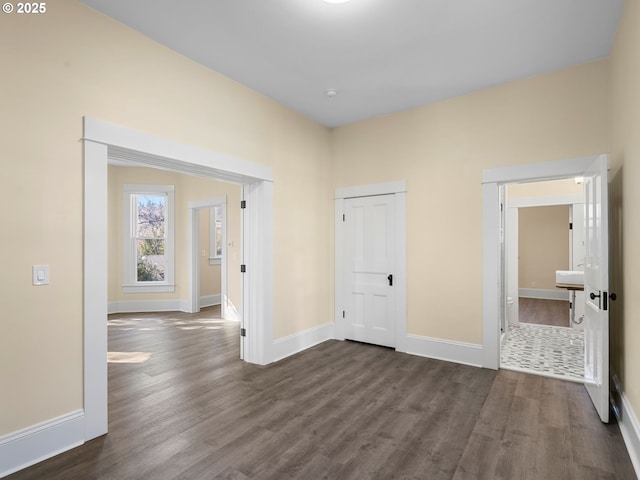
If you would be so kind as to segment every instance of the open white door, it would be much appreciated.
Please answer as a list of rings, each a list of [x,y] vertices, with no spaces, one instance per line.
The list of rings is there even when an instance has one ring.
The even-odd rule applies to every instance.
[[[585,201],[585,275],[584,279],[585,307],[585,386],[601,419],[605,423],[609,421],[609,331],[608,224],[608,157],[603,155],[598,157],[584,175]]]

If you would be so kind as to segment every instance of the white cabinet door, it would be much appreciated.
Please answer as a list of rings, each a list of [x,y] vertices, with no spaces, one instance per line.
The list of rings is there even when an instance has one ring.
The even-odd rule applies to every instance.
[[[585,276],[584,282],[585,306],[585,386],[602,421],[607,423],[609,419],[609,315],[608,306],[609,300],[608,253],[608,156],[600,156],[584,174],[585,184]]]
[[[381,195],[346,199],[344,206],[345,243],[344,248],[346,264],[345,273],[345,310],[344,314],[345,338],[385,346],[395,347],[395,291],[393,285],[393,268],[395,264],[395,195]]]

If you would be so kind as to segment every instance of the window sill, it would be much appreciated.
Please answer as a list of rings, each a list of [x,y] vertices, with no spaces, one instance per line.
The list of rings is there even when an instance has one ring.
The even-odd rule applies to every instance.
[[[123,285],[122,288],[123,293],[127,294],[140,293],[171,293],[175,291],[175,285],[165,284],[160,284],[156,285]]]

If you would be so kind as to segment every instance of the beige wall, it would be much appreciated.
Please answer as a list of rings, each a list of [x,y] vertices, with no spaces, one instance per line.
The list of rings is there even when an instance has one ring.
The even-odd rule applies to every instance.
[[[210,209],[204,208],[199,211],[200,244],[199,261],[200,274],[199,278],[200,290],[200,297],[205,296],[219,294],[221,293],[221,264],[210,265],[209,261],[210,227]],[[239,246],[239,230],[236,236],[228,240],[228,249],[229,253],[233,252],[232,257],[236,260],[229,270],[238,272],[240,263]],[[234,298],[232,301],[234,305],[239,305],[240,298]],[[238,205],[238,203],[232,203],[232,205]],[[226,234],[229,236],[229,229]]]
[[[619,299],[611,304],[612,328],[612,367],[620,379],[624,391],[636,415],[640,416],[640,349],[638,343],[640,336],[640,240],[640,190],[637,184],[640,173],[640,2],[636,0],[627,0],[611,56],[611,142],[612,164],[611,173],[611,226],[612,266],[611,290],[617,293]]]
[[[555,270],[569,270],[570,251],[569,246],[569,216],[570,208],[567,204],[566,205],[518,208],[518,251],[519,261],[518,266],[519,288],[555,290]]]
[[[583,185],[576,183],[574,179],[563,179],[561,180],[556,180],[515,184],[508,185],[507,190],[507,199],[513,199],[548,197],[575,195],[583,195]]]
[[[234,305],[239,306],[241,301],[239,265],[241,260],[240,245],[240,186],[208,179],[150,168],[138,168],[109,166],[109,202],[108,206],[109,218],[109,254],[108,301],[177,299],[188,301],[188,204],[192,201],[226,196],[228,204],[227,232],[229,241],[234,245],[228,248],[229,266],[229,296]],[[151,184],[174,185],[175,207],[175,293],[165,293],[127,294],[122,292],[123,264],[122,256],[123,198],[122,192],[124,184]],[[201,296],[220,292],[220,266],[209,266],[207,258],[201,259],[201,272],[205,281],[201,286]],[[201,248],[208,250],[208,210],[206,210],[206,230],[202,229]],[[214,277],[217,270],[217,282]]]
[[[478,344],[482,344],[482,272],[481,268],[482,230],[481,182],[483,169],[591,155],[608,151],[608,60],[603,60],[489,89],[436,104],[336,129],[332,132],[334,155],[335,186],[339,187],[403,179],[407,180],[408,333]]]
[[[73,0],[49,2],[46,15],[14,15],[1,17],[0,48],[3,87],[0,91],[0,138],[2,161],[0,216],[4,231],[16,234],[4,235],[1,262],[8,275],[1,275],[0,373],[0,436],[83,407],[82,358],[82,214],[83,208],[82,119],[85,115],[272,167],[274,172],[275,241],[274,308],[274,333],[277,338],[333,320],[332,263],[333,218],[329,131],[267,98],[201,66]],[[51,284],[45,287],[31,287],[31,265],[50,264]]]

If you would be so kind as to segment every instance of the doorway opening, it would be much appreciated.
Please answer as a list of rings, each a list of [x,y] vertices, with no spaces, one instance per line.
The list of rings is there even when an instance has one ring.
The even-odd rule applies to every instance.
[[[191,214],[196,216],[192,221],[192,258],[198,258],[197,262],[193,260],[194,277],[198,285],[193,287],[194,293],[198,301],[197,306],[198,310],[204,307],[220,306],[220,318],[225,318],[228,302],[227,281],[228,247],[226,239],[227,235],[226,215],[227,205],[225,196],[218,201],[213,199],[203,206],[197,207],[190,206]]]
[[[273,360],[273,175],[272,168],[232,158],[192,146],[85,117],[83,143],[84,165],[84,310],[83,314],[84,340],[84,421],[85,441],[107,433],[107,283],[107,208],[108,194],[107,190],[108,157],[115,157],[144,166],[194,175],[242,185],[242,198],[248,207],[243,212],[242,239],[242,263],[251,266],[242,277],[242,316],[247,334],[241,338],[245,361],[265,365]]]
[[[502,243],[504,252],[503,297],[507,301],[501,317],[500,368],[579,382],[584,382],[584,337],[583,333],[584,297],[581,286],[561,288],[556,280],[556,271],[583,271],[585,262],[584,241],[584,196],[582,180],[573,178],[546,181],[504,184]]]
[[[240,321],[241,317],[239,310],[241,305],[240,272],[241,257],[240,232],[241,218],[240,195],[233,196],[232,205],[229,205],[229,199],[226,195],[215,198],[206,198],[189,201],[188,208],[189,259],[188,272],[191,296],[188,312],[197,313],[200,308],[215,305],[219,305],[222,318]],[[230,194],[234,193],[232,188]]]
[[[609,268],[608,155],[597,156],[485,170],[483,174],[482,190],[483,194],[483,343],[483,367],[498,369],[500,364],[500,353],[501,321],[505,316],[506,305],[505,290],[502,286],[505,279],[504,242],[502,196],[505,184],[579,177],[584,178],[585,230],[585,262],[583,280],[585,295],[585,338],[584,385],[602,421],[608,423],[609,415]]]

